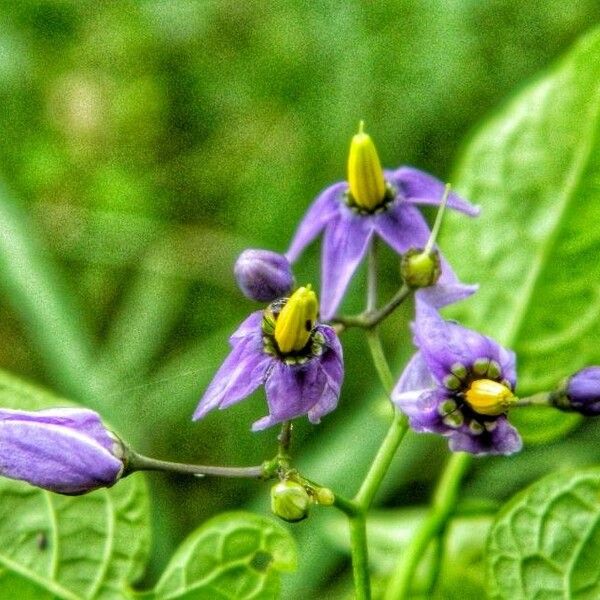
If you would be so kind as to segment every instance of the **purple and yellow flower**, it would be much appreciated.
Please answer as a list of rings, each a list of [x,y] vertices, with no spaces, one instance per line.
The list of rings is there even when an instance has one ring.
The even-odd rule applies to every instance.
[[[410,426],[416,431],[436,433],[449,437],[449,446],[452,451],[464,451],[476,454],[511,454],[521,449],[522,441],[516,429],[508,422],[506,412],[517,400],[513,392],[516,382],[516,355],[488,337],[441,318],[435,309],[425,302],[416,300],[416,319],[413,325],[414,341],[419,350],[410,361],[392,393],[393,402],[409,417]]]
[[[332,411],[337,405],[343,377],[343,362],[341,345],[333,328],[317,322],[318,305],[315,293],[308,286],[299,288],[290,297],[273,302],[266,310],[252,313],[229,339],[232,349],[202,397],[193,418],[198,420],[215,408],[223,409],[237,403],[249,395],[261,385],[265,386],[269,414],[254,423],[252,429],[256,431],[306,414],[312,423],[318,423],[322,416]]]
[[[403,254],[412,249],[425,247],[430,234],[429,227],[416,205],[440,205],[444,192],[444,184],[435,178],[417,169],[405,166],[393,171],[384,171],[381,167],[375,146],[370,137],[362,131],[362,123],[359,133],[352,138],[348,164],[348,182],[339,182],[325,189],[316,199],[300,223],[286,255],[291,263],[295,262],[301,253],[320,233],[324,231],[321,280],[321,313],[324,319],[331,319],[340,303],[353,274],[364,257],[374,237],[381,237],[396,253]],[[461,285],[448,263],[442,257],[440,281],[425,295],[434,306],[469,296],[477,288]],[[480,210],[452,192],[446,201],[449,207],[475,217]]]
[[[0,476],[26,481],[31,484],[54,492],[71,495],[82,494],[100,487],[110,487],[121,477],[124,468],[122,443],[102,424],[99,414],[87,409],[71,408],[57,408],[48,410],[30,411],[0,409]]]
[[[600,415],[600,366],[591,366],[580,370],[566,380],[558,392],[551,394],[552,403],[561,410],[577,412],[586,416],[596,416]]]

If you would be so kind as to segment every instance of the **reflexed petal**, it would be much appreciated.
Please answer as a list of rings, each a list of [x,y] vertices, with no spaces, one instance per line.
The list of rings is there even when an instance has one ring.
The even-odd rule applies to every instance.
[[[270,414],[254,423],[252,427],[254,431],[260,430],[278,423],[295,418],[308,413],[320,400],[328,385],[328,380],[324,372],[319,366],[319,360],[311,360],[307,364],[291,366],[275,360],[266,381],[265,387]]]
[[[438,179],[424,172],[412,167],[402,167],[389,175],[390,181],[398,186],[401,194],[409,203],[415,204],[440,205],[445,189],[445,185]],[[454,193],[450,193],[447,203],[448,207],[464,213],[470,216],[476,216],[480,213],[480,208],[473,205]]]
[[[325,231],[322,255],[321,315],[324,320],[332,318],[343,297],[351,278],[366,252],[372,235],[372,219],[353,213],[345,207],[334,220],[328,224]]]
[[[437,283],[433,286],[416,290],[416,297],[435,308],[441,308],[467,298],[477,291],[479,285],[470,285],[461,283],[454,272],[447,260],[440,253],[441,276]]]
[[[417,208],[399,200],[395,200],[383,213],[368,218],[373,220],[376,231],[387,244],[398,253],[402,254],[412,248],[424,248],[430,236],[429,226]]]
[[[522,440],[516,429],[509,423],[505,416],[500,416],[496,422],[496,428],[491,432],[486,432],[476,435],[470,432],[467,427],[455,432],[450,436],[449,443],[450,449],[455,452],[462,451],[471,453],[477,455],[508,455],[520,451],[522,447]]]
[[[59,493],[76,494],[87,492],[99,487],[111,486],[118,480],[123,468],[123,463],[92,437],[69,426],[30,419],[7,418],[0,420],[0,475],[29,482],[33,485]]]
[[[202,418],[210,411],[218,407],[224,408],[236,403],[248,396],[263,383],[270,364],[275,362],[273,358],[263,352],[261,335],[257,336],[248,336],[238,341],[219,369],[203,396],[193,416],[194,420]]]
[[[326,188],[315,200],[306,213],[299,225],[286,255],[287,259],[291,262],[295,261],[304,249],[307,246],[316,238],[328,222],[338,214],[342,201],[341,194],[346,190],[348,186],[346,182],[340,182]]]
[[[448,395],[446,391],[440,388],[425,390],[418,395],[414,392],[404,392],[397,395],[395,402],[399,407],[409,418],[409,422],[412,429],[417,432],[427,432],[448,435],[455,430],[443,423],[443,417],[440,413],[439,409],[440,405],[448,399]]]
[[[261,335],[261,325],[264,311],[260,310],[252,313],[245,319],[234,333],[230,336],[229,341],[232,346],[236,344],[237,340],[250,336],[256,337]]]
[[[442,319],[435,309],[425,302],[417,298],[416,307],[416,319],[413,325],[414,341],[421,351],[423,358],[431,372],[438,382],[442,383],[445,376],[450,374],[452,365],[459,363],[469,368],[477,359],[486,358],[497,361],[500,365],[502,370],[502,376],[510,381],[513,386],[515,382],[515,356],[513,352],[505,349],[492,339],[488,337],[454,323]]]

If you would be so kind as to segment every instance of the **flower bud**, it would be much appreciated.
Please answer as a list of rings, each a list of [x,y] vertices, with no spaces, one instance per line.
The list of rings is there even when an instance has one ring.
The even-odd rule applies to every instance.
[[[287,480],[280,482],[272,487],[271,492],[271,507],[274,514],[284,520],[290,522],[297,522],[305,519],[308,515],[311,502],[311,498],[308,493],[302,485],[293,481]]]
[[[335,501],[335,496],[333,492],[328,488],[321,487],[315,490],[315,498],[318,503],[323,506],[332,506]]]
[[[353,136],[350,147],[348,162],[348,180],[350,194],[355,203],[362,208],[372,210],[382,203],[386,193],[386,186],[383,172],[376,148],[370,136],[363,131],[363,122],[361,121],[358,134]]]
[[[261,302],[269,302],[286,295],[290,292],[294,284],[294,280],[290,265],[286,257],[277,253],[266,250],[254,249],[247,249],[239,256],[234,267],[234,273],[238,286],[244,295],[250,299]]]
[[[287,301],[279,314],[275,325],[274,336],[279,350],[283,353],[298,352],[306,346],[317,317],[318,309],[317,297],[310,285],[298,288]]]
[[[591,366],[583,369],[577,372],[566,380],[561,387],[552,397],[554,405],[561,410],[574,411],[586,416],[595,416],[600,415],[600,366]]]
[[[496,416],[505,413],[508,409],[516,400],[516,398],[510,389],[504,385],[495,381],[488,379],[479,379],[472,382],[466,393],[466,400],[470,407],[476,412],[483,415]]]
[[[440,261],[438,252],[434,250],[430,252],[422,249],[411,249],[402,256],[400,268],[402,277],[407,286],[414,288],[422,288],[429,287],[435,284],[441,275]]]
[[[83,494],[101,487],[109,487],[118,481],[123,472],[125,450],[121,442],[105,428],[98,414],[88,409],[68,408],[58,408],[38,411],[27,411],[0,409],[0,476],[26,481],[31,484],[54,492],[71,495]]]

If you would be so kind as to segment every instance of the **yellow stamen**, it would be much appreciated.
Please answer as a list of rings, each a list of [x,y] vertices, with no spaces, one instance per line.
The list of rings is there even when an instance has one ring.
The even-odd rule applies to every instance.
[[[317,317],[318,309],[317,297],[311,286],[307,285],[296,290],[288,300],[277,318],[274,335],[279,349],[283,354],[301,350],[306,346]]]
[[[360,207],[371,210],[377,207],[385,197],[386,187],[383,172],[375,145],[370,136],[363,131],[364,124],[361,120],[359,127],[359,133],[353,136],[350,147],[348,162],[348,180],[351,197]]]
[[[466,393],[466,401],[474,411],[480,414],[493,416],[497,416],[506,412],[511,405],[515,403],[517,399],[509,388],[502,384],[489,379],[479,379],[472,382],[471,386]]]

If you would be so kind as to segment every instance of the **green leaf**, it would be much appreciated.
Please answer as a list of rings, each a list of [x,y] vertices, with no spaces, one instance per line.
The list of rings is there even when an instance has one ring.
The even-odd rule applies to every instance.
[[[147,560],[150,540],[148,494],[144,477],[138,474],[123,480],[110,489],[102,489],[86,495],[71,497],[52,493],[18,481],[0,478],[0,598],[21,598],[77,600],[87,598],[127,598],[129,586],[142,575]],[[32,410],[71,404],[0,371],[0,406]]]
[[[491,598],[513,600],[566,598],[591,599],[600,597],[600,563],[598,559],[600,552],[600,469],[593,469],[552,475],[537,482],[514,497],[497,516],[489,535],[487,547],[487,579]]]
[[[452,316],[490,334],[517,352],[519,359],[519,394],[524,395],[536,390],[552,388],[563,377],[585,365],[600,362],[600,346],[596,341],[600,335],[600,263],[597,259],[600,243],[598,188],[600,173],[599,113],[600,109],[600,32],[596,30],[581,41],[542,77],[511,102],[479,131],[469,145],[457,171],[456,178],[460,192],[473,201],[482,205],[482,217],[471,222],[453,217],[447,225],[443,247],[458,269],[463,280],[481,283],[479,293],[453,310]],[[518,416],[524,436],[544,441],[561,436],[580,422],[577,416],[548,412],[541,421]]]
[[[231,512],[222,514],[206,522],[183,543],[171,560],[154,591],[154,598],[162,600],[184,598],[188,600],[215,600],[229,598],[243,599],[258,598],[262,599],[277,598],[279,591],[279,571],[290,571],[296,568],[296,551],[293,539],[283,526],[265,517],[243,512]]]

